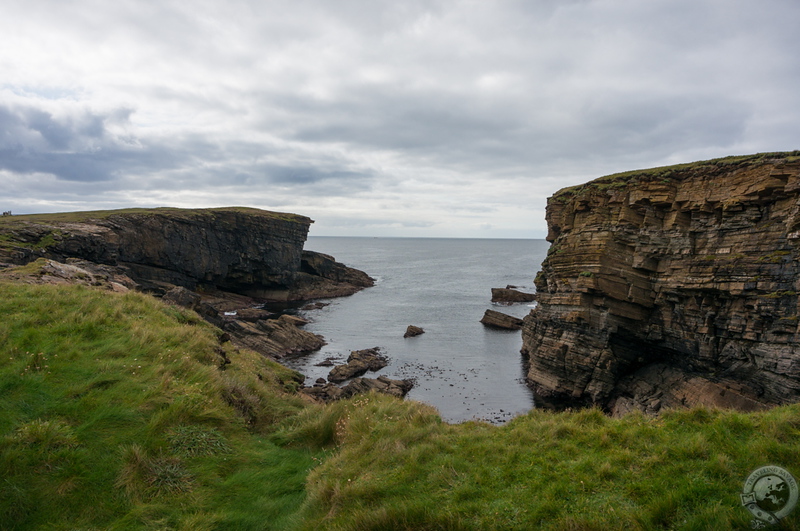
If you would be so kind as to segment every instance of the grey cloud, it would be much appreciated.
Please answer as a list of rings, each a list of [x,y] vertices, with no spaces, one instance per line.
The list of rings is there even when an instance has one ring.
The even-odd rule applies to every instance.
[[[172,153],[156,148],[144,149],[129,145],[107,133],[106,123],[125,121],[130,117],[130,110],[123,109],[107,114],[95,114],[86,111],[62,117],[56,117],[47,111],[33,107],[20,107],[0,106],[0,169],[23,173],[50,173],[61,179],[69,181],[102,181],[111,179],[125,171],[140,171],[148,169],[168,167],[176,163]]]
[[[348,186],[352,186],[355,181],[361,181],[368,177],[361,173],[350,171],[331,169],[325,169],[309,166],[297,166],[293,167],[289,166],[265,165],[260,168],[270,183],[281,184],[307,185],[320,183],[324,181],[339,180],[347,181]]]
[[[283,163],[263,163],[256,159],[276,152],[273,146],[248,142],[216,142],[200,134],[192,133],[166,139],[140,138],[132,146],[107,135],[105,124],[109,121],[126,121],[132,111],[122,110],[107,114],[93,114],[86,112],[60,119],[46,111],[30,107],[18,108],[0,107],[0,168],[21,173],[47,173],[66,181],[110,181],[125,175],[146,175],[167,172],[166,178],[142,182],[143,186],[157,184],[166,188],[186,186],[186,179],[177,178],[170,184],[169,172],[180,168],[191,173],[190,181],[197,185],[232,184],[309,186],[325,182],[329,192],[333,182],[343,182],[342,186],[350,186],[357,181],[364,187],[367,175],[338,167],[329,160],[330,167],[287,161]],[[218,163],[209,168],[209,162]]]
[[[742,0],[657,0],[634,3],[623,0],[555,0],[487,2],[448,0],[375,1],[249,0],[212,1],[190,6],[181,1],[107,3],[76,9],[61,2],[30,0],[41,7],[34,15],[12,6],[0,29],[9,31],[11,19],[26,27],[13,35],[55,35],[69,53],[35,45],[39,40],[13,41],[0,52],[0,64],[11,65],[0,91],[0,170],[18,175],[53,174],[49,186],[63,186],[65,197],[84,183],[130,196],[179,197],[182,191],[209,202],[222,193],[244,200],[273,195],[274,203],[321,210],[329,220],[369,227],[402,227],[416,219],[461,225],[473,214],[477,225],[508,226],[514,221],[493,222],[505,212],[543,211],[543,199],[558,188],[608,172],[714,156],[798,147],[800,63],[792,56],[800,46],[800,34],[794,27],[800,8],[796,0],[768,0],[758,5]],[[378,201],[391,206],[392,218],[367,220]]]

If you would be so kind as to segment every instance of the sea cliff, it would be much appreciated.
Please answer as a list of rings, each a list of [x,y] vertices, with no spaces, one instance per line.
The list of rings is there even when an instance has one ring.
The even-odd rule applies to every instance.
[[[523,321],[523,351],[529,362],[527,376],[541,404],[562,405],[594,404],[617,416],[634,409],[655,413],[663,408],[702,405],[755,410],[800,399],[800,336],[798,332],[798,295],[800,283],[800,151],[735,157],[613,175],[557,192],[547,203],[550,249],[536,280],[539,305]]]
[[[62,262],[76,259],[111,266],[132,279],[144,290],[161,293],[177,285],[192,290],[217,290],[269,300],[302,300],[318,296],[350,294],[372,283],[367,275],[337,263],[333,258],[302,249],[312,220],[304,216],[240,207],[202,209],[155,208],[0,217],[0,263],[25,264],[42,257]]]
[[[0,217],[0,274],[5,278],[29,283],[84,284],[119,291],[134,289],[161,297],[164,301],[197,311],[203,318],[226,331],[236,344],[276,359],[289,354],[316,350],[324,344],[323,338],[299,328],[293,320],[281,319],[260,307],[266,303],[279,303],[348,295],[373,284],[373,280],[365,273],[338,263],[333,257],[302,249],[312,220],[304,216],[238,207],[204,209],[159,208],[12,216]],[[28,268],[14,267],[33,263]]]

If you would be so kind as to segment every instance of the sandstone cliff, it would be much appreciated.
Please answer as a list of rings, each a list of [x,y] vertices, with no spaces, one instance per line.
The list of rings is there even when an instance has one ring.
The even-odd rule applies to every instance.
[[[800,400],[800,342],[798,312],[800,281],[800,151],[737,157],[614,175],[560,191],[548,200],[547,217],[551,247],[536,280],[539,304],[523,322],[523,353],[529,357],[528,377],[541,403],[596,404],[617,415],[635,408],[652,413],[662,408],[700,404],[751,410]]]
[[[367,275],[337,263],[330,257],[302,250],[312,220],[307,217],[248,208],[233,207],[206,209],[183,209],[165,208],[0,217],[0,263],[25,264],[41,257],[62,261],[72,258],[116,267],[148,291],[165,292],[176,285],[191,289],[219,290],[270,300],[296,300],[350,294],[372,283]]]

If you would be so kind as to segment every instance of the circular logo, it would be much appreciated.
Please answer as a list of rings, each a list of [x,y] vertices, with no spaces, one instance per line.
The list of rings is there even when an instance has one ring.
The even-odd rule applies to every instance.
[[[775,466],[766,466],[753,471],[745,482],[743,491],[741,495],[742,505],[746,507],[755,518],[752,523],[752,528],[760,528],[767,524],[776,524],[793,510],[798,501],[798,486],[794,477],[783,468]]]

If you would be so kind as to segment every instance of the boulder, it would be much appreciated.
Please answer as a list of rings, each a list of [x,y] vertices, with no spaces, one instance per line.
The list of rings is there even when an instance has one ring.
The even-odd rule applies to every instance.
[[[487,309],[480,322],[486,326],[510,330],[520,330],[523,324],[523,320],[500,312],[489,309]]]
[[[330,372],[328,378],[329,382],[342,382],[348,379],[365,374],[368,371],[376,371],[388,366],[388,360],[383,356],[379,354],[379,347],[374,348],[361,350],[351,352],[346,364],[334,367]]]
[[[536,300],[536,294],[522,292],[516,289],[510,288],[491,288],[492,296],[491,301],[501,303],[516,303],[531,302]]]
[[[413,382],[410,380],[397,380],[391,379],[385,376],[380,376],[376,379],[368,378],[356,378],[342,388],[344,398],[359,394],[374,391],[402,398],[413,388]]]
[[[178,286],[163,294],[162,301],[193,310],[197,308],[201,299],[200,295],[192,291],[180,286]]]
[[[412,325],[409,325],[406,330],[405,335],[404,333],[404,338],[413,337],[423,334],[426,331],[420,327]]]

